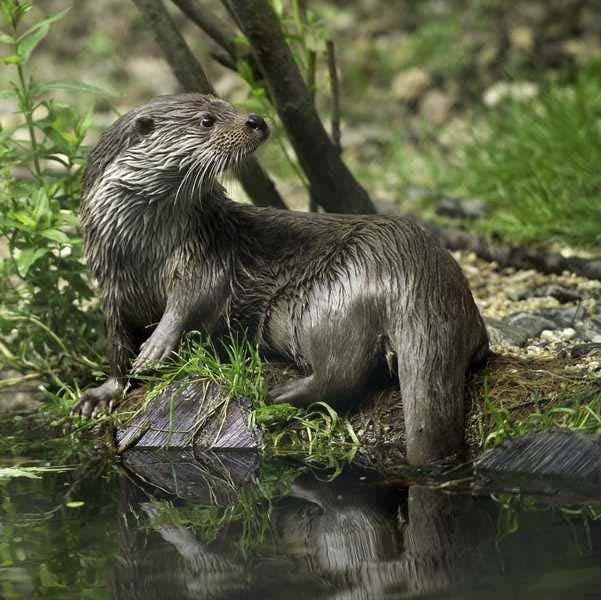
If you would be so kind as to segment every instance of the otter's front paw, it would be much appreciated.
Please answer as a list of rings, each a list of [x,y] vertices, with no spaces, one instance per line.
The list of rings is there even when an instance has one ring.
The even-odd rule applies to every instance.
[[[167,358],[176,347],[180,336],[169,334],[165,334],[156,329],[155,332],[141,346],[139,354],[132,365],[132,369],[134,373],[138,373],[149,367],[154,363],[160,362]]]
[[[78,415],[86,418],[90,417],[94,418],[102,412],[106,411],[111,412],[117,401],[120,400],[123,393],[123,389],[116,379],[111,378],[101,385],[97,387],[91,388],[83,392],[79,400],[74,406],[70,412],[74,415]]]

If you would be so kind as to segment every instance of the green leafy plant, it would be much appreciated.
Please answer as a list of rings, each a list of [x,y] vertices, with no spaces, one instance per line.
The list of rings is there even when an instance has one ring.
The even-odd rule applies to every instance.
[[[100,316],[82,259],[82,241],[77,225],[80,171],[85,159],[84,139],[90,126],[92,113],[80,114],[73,108],[53,97],[56,91],[106,93],[94,86],[74,81],[38,81],[31,74],[28,61],[37,46],[49,32],[51,24],[65,16],[64,11],[31,24],[25,22],[33,3],[19,0],[0,0],[3,28],[0,32],[0,48],[4,49],[2,61],[13,73],[9,88],[0,92],[1,99],[14,103],[15,111],[0,130],[0,336],[0,363],[38,374],[55,386],[61,385],[61,380],[90,374],[90,370],[98,367],[96,345],[101,337]]]

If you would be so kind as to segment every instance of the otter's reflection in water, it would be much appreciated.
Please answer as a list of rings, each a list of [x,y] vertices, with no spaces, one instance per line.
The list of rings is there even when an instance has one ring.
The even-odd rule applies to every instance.
[[[281,464],[276,479],[294,481],[278,490],[262,480],[264,468],[254,459],[213,455],[197,458],[178,456],[176,461],[140,455],[125,462],[127,471],[123,478],[124,517],[122,522],[121,559],[112,583],[115,598],[293,598],[318,597],[355,599],[396,597],[451,588],[498,572],[494,541],[496,528],[493,503],[450,496],[417,485],[403,490],[387,488],[352,470],[331,481],[321,481],[305,469]]]
[[[120,555],[112,577],[113,597],[123,599],[303,598],[368,599],[376,598],[437,597],[456,591],[461,598],[505,598],[515,594],[516,581],[521,591],[543,587],[558,573],[571,587],[586,590],[601,583],[594,557],[601,544],[601,527],[592,521],[567,522],[560,509],[524,511],[520,529],[517,525],[519,514],[491,498],[454,495],[419,485],[386,484],[351,468],[330,482],[302,465],[271,461],[261,464],[256,454],[190,456],[185,453],[164,457],[144,453],[125,457],[121,493]],[[591,569],[589,578],[576,577],[585,568]]]

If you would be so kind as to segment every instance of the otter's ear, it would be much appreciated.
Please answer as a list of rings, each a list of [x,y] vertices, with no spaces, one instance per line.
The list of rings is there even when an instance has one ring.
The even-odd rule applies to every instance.
[[[150,117],[144,116],[140,116],[135,119],[134,124],[134,128],[136,133],[141,136],[145,136],[151,133],[154,129],[155,125],[154,120]]]

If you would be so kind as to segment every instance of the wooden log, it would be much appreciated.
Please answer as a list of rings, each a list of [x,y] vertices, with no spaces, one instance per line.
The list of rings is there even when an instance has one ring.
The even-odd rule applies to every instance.
[[[173,470],[171,463],[186,462],[186,455],[202,462],[202,470],[212,470],[222,462],[233,465],[234,471],[251,472],[258,458],[242,457],[249,450],[260,455],[261,435],[257,427],[250,423],[251,406],[248,400],[231,396],[226,388],[213,382],[195,380],[172,384],[131,420],[116,436],[119,453],[128,449],[123,462],[146,477],[159,478],[162,489],[175,488],[165,478],[169,479]],[[477,494],[504,491],[551,495],[564,501],[601,497],[601,437],[559,429],[530,434],[510,441],[479,456],[483,424],[474,419],[478,409],[470,402],[470,393],[466,397],[466,456],[456,458],[474,459],[474,479],[470,486]],[[404,462],[405,436],[401,396],[397,389],[390,387],[381,390],[369,397],[347,416],[360,442],[359,464],[385,473]],[[291,365],[272,365],[266,367],[268,385],[298,377],[300,372]],[[178,480],[195,479],[195,468],[190,471],[183,467]],[[153,456],[151,452],[167,448],[176,452],[166,458]],[[208,464],[207,452],[218,451]],[[179,459],[176,450],[186,450]],[[478,393],[472,389],[471,397]]]
[[[475,473],[479,478],[475,483],[475,489],[484,492],[491,489],[510,491],[528,494],[552,496],[559,502],[572,502],[601,497],[601,438],[597,435],[557,428],[532,433],[506,441],[500,446],[487,451],[475,461]]]
[[[153,400],[140,409],[126,427],[117,431],[116,436],[117,453],[121,453],[134,446],[139,449],[174,448],[193,449],[197,451],[216,450],[258,450],[261,445],[261,436],[258,428],[250,423],[251,404],[246,398],[232,397],[227,389],[213,382],[194,380],[176,383],[169,386]]]

